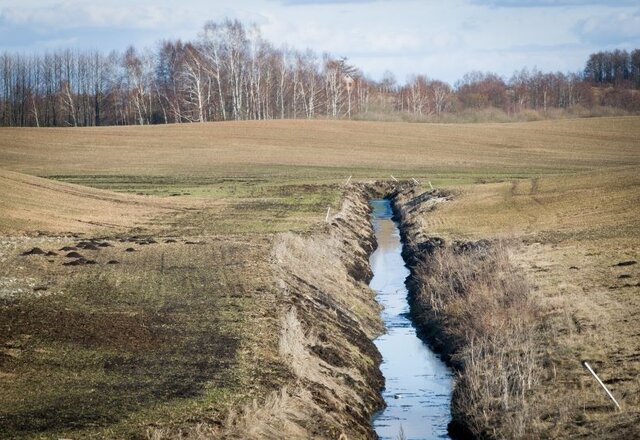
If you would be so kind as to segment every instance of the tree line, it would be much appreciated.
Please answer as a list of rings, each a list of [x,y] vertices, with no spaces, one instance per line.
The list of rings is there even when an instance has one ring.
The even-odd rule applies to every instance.
[[[625,50],[616,50],[591,54],[586,64],[584,74],[586,79],[592,82],[602,84],[612,84],[630,87],[640,88],[640,49],[636,49],[629,53]]]
[[[276,47],[262,37],[257,27],[244,25],[238,21],[207,22],[196,41],[162,41],[155,50],[139,50],[132,46],[122,53],[112,52],[65,50],[33,55],[5,53],[0,56],[0,126],[85,126],[182,123],[229,120],[252,120],[298,118],[346,118],[363,117],[374,112],[407,114],[417,116],[438,116],[470,109],[498,108],[510,114],[530,110],[546,111],[551,108],[593,107],[603,105],[617,107],[629,111],[640,111],[640,50],[605,52],[591,55],[584,72],[569,74],[522,70],[506,80],[496,74],[476,72],[467,74],[453,86],[420,74],[412,77],[401,86],[389,72],[379,81],[373,81],[345,59],[313,52]]]

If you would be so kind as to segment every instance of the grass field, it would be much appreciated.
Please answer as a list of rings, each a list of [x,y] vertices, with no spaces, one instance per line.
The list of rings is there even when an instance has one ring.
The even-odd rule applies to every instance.
[[[562,380],[572,392],[563,395],[596,409],[583,411],[583,425],[565,423],[581,435],[595,425],[626,423],[639,412],[640,364],[636,317],[640,311],[638,266],[613,266],[639,257],[640,179],[640,117],[620,117],[499,124],[423,124],[320,121],[276,121],[79,129],[0,129],[0,385],[0,426],[13,437],[61,436],[134,437],[149,427],[180,428],[206,418],[212,426],[223,426],[227,409],[278,388],[288,377],[277,350],[279,311],[269,268],[269,254],[275,232],[318,230],[329,206],[338,209],[347,177],[364,180],[414,177],[446,189],[453,199],[423,219],[427,233],[450,238],[505,238],[515,243],[517,262],[535,285],[559,336],[553,346]],[[612,423],[606,402],[591,385],[578,361],[589,356],[621,398],[628,411]],[[67,265],[65,245],[97,264]],[[19,256],[35,246],[59,255]],[[85,241],[98,249],[77,247]],[[568,434],[558,427],[557,437]]]

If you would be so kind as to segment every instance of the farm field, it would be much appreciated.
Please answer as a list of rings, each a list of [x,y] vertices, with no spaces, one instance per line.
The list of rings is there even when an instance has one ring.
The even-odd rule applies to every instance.
[[[533,285],[555,335],[548,345],[556,364],[559,385],[549,398],[564,402],[563,424],[548,431],[558,438],[569,435],[588,437],[593,427],[614,433],[636,422],[640,414],[640,367],[637,316],[640,311],[640,274],[637,262],[640,257],[640,117],[618,117],[501,124],[425,124],[325,121],[233,122],[160,126],[57,129],[0,129],[0,426],[10,437],[29,438],[44,436],[159,438],[181,434],[194,437],[242,427],[243,418],[228,415],[292,382],[290,368],[278,349],[283,304],[273,280],[273,247],[282,233],[323,233],[328,206],[335,213],[351,188],[343,184],[351,175],[353,182],[416,178],[426,191],[429,182],[451,195],[450,200],[422,219],[425,232],[449,239],[502,239],[511,243],[514,259]],[[589,357],[623,404],[624,411],[616,416],[579,363]],[[578,400],[584,408],[577,422],[571,405]],[[33,255],[20,255],[37,247]]]

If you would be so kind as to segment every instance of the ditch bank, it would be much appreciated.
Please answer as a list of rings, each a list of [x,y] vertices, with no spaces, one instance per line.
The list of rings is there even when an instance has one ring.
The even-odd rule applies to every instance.
[[[450,199],[450,195],[439,190],[421,191],[413,185],[400,186],[391,195],[394,212],[404,244],[403,255],[411,274],[407,281],[411,317],[421,336],[457,374],[451,402],[451,421],[447,429],[452,438],[492,439],[503,438],[527,438],[533,415],[539,415],[541,408],[537,401],[536,389],[542,379],[542,327],[539,309],[524,278],[510,261],[508,248],[502,243],[483,240],[449,242],[429,234],[428,217],[438,206]]]
[[[263,438],[376,439],[370,418],[385,405],[379,392],[385,383],[379,368],[382,359],[372,340],[385,331],[380,315],[381,309],[368,285],[372,275],[368,260],[376,245],[370,217],[371,209],[368,202],[372,195],[384,195],[387,188],[381,185],[352,185],[347,186],[341,208],[326,224],[310,234],[283,233],[275,237],[272,248],[272,264],[279,305],[279,355],[288,371],[286,385],[259,404],[246,408],[236,421],[229,438]]]

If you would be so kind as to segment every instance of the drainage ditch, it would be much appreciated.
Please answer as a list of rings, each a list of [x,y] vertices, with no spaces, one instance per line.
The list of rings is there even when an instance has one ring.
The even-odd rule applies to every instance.
[[[376,292],[377,300],[384,308],[381,314],[387,332],[374,341],[383,358],[380,368],[385,379],[383,394],[386,408],[376,414],[372,421],[373,427],[380,439],[420,439],[449,438],[447,427],[451,419],[450,405],[453,381],[453,374],[441,359],[418,336],[409,314],[408,291],[404,283],[410,274],[401,255],[403,247],[398,226],[394,220],[391,202],[387,199],[376,199],[369,201],[372,208],[372,221],[378,247],[369,258],[373,276],[369,285]]]

